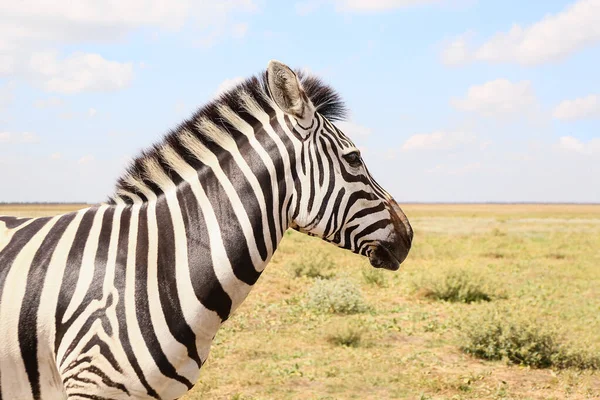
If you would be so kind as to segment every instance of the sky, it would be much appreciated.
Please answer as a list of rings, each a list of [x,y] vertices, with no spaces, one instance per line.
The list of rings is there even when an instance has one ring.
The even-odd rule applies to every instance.
[[[421,0],[311,0],[301,1],[247,0],[203,1],[181,0],[82,0],[74,2],[47,0],[0,1],[0,202],[105,202],[130,160],[220,92],[265,69],[271,58],[318,75],[340,92],[351,112],[349,120],[337,125],[360,146],[366,164],[379,183],[400,202],[600,202],[600,0],[557,1]]]

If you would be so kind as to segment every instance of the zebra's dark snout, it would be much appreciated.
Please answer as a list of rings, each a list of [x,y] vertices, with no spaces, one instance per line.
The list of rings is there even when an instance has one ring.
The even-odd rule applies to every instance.
[[[411,246],[411,238],[402,237],[394,233],[390,239],[391,240],[382,241],[376,244],[369,255],[371,265],[376,268],[382,268],[395,271],[399,269],[400,265],[408,256]]]
[[[411,247],[414,234],[408,219],[397,203],[392,199],[390,202],[391,208],[390,212],[393,231],[388,239],[380,242],[372,249],[369,258],[372,265],[377,268],[382,268],[392,270],[398,270],[400,265],[407,257]]]

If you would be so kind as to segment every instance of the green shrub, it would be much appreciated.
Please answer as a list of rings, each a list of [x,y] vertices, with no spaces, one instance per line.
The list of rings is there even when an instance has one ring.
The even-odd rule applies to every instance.
[[[579,349],[571,349],[563,346],[558,353],[553,356],[553,366],[556,368],[563,369],[570,368],[579,369],[600,370],[600,354],[595,354],[587,350]]]
[[[364,329],[356,324],[345,322],[346,323],[336,324],[331,328],[330,328],[326,338],[329,343],[340,346],[351,347],[356,347],[360,346],[363,333]]]
[[[362,275],[364,280],[367,284],[374,285],[380,287],[387,287],[387,283],[386,278],[382,271],[374,268],[370,268],[362,271]]]
[[[320,253],[316,253],[309,256],[307,255],[302,256],[299,260],[292,263],[292,270],[295,277],[303,277],[313,278],[330,279],[336,275],[332,271],[335,265],[328,255]]]
[[[461,350],[478,358],[490,360],[506,360],[514,364],[529,366],[535,368],[559,368],[600,369],[600,355],[569,348],[560,341],[560,335],[557,330],[535,320],[529,315],[515,316],[508,310],[489,309],[463,321],[460,328],[464,336]]]
[[[344,279],[328,280],[318,279],[309,290],[307,296],[308,297],[307,304],[308,307],[319,312],[326,312],[342,314],[351,314],[365,312],[367,308],[360,291],[356,285],[349,281]]]
[[[452,302],[473,303],[471,302],[491,301],[493,298],[504,297],[478,274],[465,269],[454,269],[456,270],[443,271],[436,274],[426,276],[422,276],[412,283],[414,287],[425,297],[437,300]]]

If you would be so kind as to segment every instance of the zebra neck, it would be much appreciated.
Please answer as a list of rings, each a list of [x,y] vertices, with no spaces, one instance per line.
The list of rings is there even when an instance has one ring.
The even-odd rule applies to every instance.
[[[292,204],[292,194],[299,184],[296,172],[300,143],[290,120],[280,114],[253,107],[251,116],[246,120],[225,108],[220,109],[221,121],[201,117],[182,127],[151,152],[136,160],[130,172],[119,182],[115,203],[138,203],[156,217],[158,248],[173,249],[171,256],[165,251],[165,260],[188,274],[194,285],[194,292],[199,299],[209,292],[224,301],[214,301],[215,305],[230,303],[229,310],[219,310],[219,315],[224,318],[241,303],[268,263],[289,225],[290,208],[297,208],[297,204]]]
[[[292,184],[283,175],[279,176],[274,167],[270,169],[251,159],[240,161],[241,154],[220,155],[220,161],[204,153],[200,166],[187,159],[189,167],[201,167],[192,171],[179,164],[177,170],[180,180],[172,180],[172,185],[162,185],[163,193],[153,198],[151,192],[146,195],[150,198],[145,207],[156,216],[157,244],[159,250],[158,263],[187,270],[196,296],[208,308],[217,312],[223,320],[243,301],[271,258],[288,226],[287,208],[290,202]],[[272,164],[282,164],[273,154]]]

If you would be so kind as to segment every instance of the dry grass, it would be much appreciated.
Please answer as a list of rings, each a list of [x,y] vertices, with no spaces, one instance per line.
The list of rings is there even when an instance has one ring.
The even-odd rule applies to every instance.
[[[46,204],[24,203],[15,204],[9,203],[0,203],[0,215],[7,215],[21,217],[37,217],[50,216],[70,212],[88,207],[91,205],[79,203],[68,203]]]
[[[414,217],[456,216],[461,217],[483,217],[487,216],[496,217],[509,217],[510,219],[521,218],[550,218],[554,217],[562,219],[581,218],[600,218],[600,204],[420,204],[404,204],[403,209],[409,212]]]
[[[373,278],[367,260],[313,238],[289,231],[277,253],[247,300],[218,333],[210,356],[195,387],[184,399],[540,399],[600,399],[600,375],[595,370],[533,368],[479,359],[462,351],[464,330],[470,328],[463,321],[479,321],[478,315],[494,309],[500,321],[504,321],[504,308],[550,328],[572,354],[600,355],[600,205],[426,205],[404,205],[416,233],[413,250],[400,271]],[[294,266],[304,263],[311,254],[319,254],[334,262],[327,272],[357,285],[369,308],[367,312],[345,315],[318,312],[306,306],[306,296],[316,279],[304,274],[294,278]],[[424,277],[444,277],[443,271],[455,270],[490,281],[503,295],[489,302],[457,303],[432,300],[414,292],[413,282]],[[40,214],[49,210],[31,210]]]

